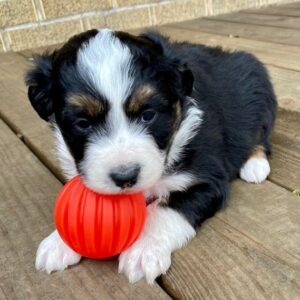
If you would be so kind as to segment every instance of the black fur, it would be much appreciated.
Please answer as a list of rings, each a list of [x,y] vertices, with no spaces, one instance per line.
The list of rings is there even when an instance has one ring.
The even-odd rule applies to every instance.
[[[251,151],[258,145],[263,145],[268,155],[271,150],[269,136],[274,123],[276,108],[275,96],[266,71],[262,64],[252,55],[244,52],[228,52],[221,49],[186,43],[172,43],[166,38],[157,33],[145,33],[137,37],[116,31],[115,36],[128,46],[134,58],[134,65],[136,77],[135,87],[147,82],[153,84],[157,92],[148,104],[160,113],[156,121],[148,129],[161,149],[166,149],[176,128],[174,111],[176,102],[180,102],[182,116],[191,104],[188,95],[196,100],[198,106],[204,113],[203,122],[196,135],[187,146],[182,157],[174,166],[174,171],[186,171],[193,174],[197,179],[195,185],[185,192],[171,192],[168,205],[184,214],[192,225],[196,226],[212,215],[226,203],[229,181],[237,177],[240,169]],[[41,117],[46,120],[55,112],[56,120],[77,163],[82,159],[84,146],[89,135],[77,132],[72,124],[79,116],[74,110],[69,111],[64,100],[68,92],[77,91],[90,94],[101,101],[105,102],[101,95],[86,85],[74,67],[77,51],[87,40],[95,35],[98,31],[89,31],[70,40],[64,47],[53,54],[40,57],[36,60],[36,67],[26,75],[29,88],[29,98],[33,106]],[[102,115],[92,121],[97,125],[104,124]],[[139,117],[134,115],[129,115],[130,119]]]
[[[171,193],[168,205],[182,212],[194,226],[198,225],[206,219],[210,217],[219,209],[225,205],[228,193],[228,182],[238,176],[239,171],[252,149],[259,145],[263,145],[269,155],[271,151],[269,136],[275,120],[276,106],[275,96],[266,71],[262,64],[251,54],[243,52],[226,52],[219,48],[212,48],[200,45],[195,45],[188,43],[172,43],[158,34],[150,33],[149,38],[160,44],[166,54],[173,59],[178,59],[192,72],[194,79],[193,91],[191,97],[195,99],[204,113],[203,123],[197,135],[185,150],[185,157],[177,163],[178,170],[188,170],[197,175],[201,183],[192,187],[188,191]]]

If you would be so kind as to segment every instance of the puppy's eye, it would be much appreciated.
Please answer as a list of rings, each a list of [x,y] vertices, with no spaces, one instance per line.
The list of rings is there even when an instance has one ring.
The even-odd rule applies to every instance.
[[[87,119],[82,118],[80,119],[79,119],[72,124],[79,130],[84,131],[85,131],[89,130],[91,128],[91,124],[90,123]]]
[[[155,118],[157,114],[156,111],[152,110],[153,109],[149,109],[142,112],[141,117],[141,121],[144,123],[148,123],[152,122]]]

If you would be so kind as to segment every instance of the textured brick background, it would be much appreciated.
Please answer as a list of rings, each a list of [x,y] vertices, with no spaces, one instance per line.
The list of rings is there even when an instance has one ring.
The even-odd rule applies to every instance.
[[[108,27],[114,29],[129,29],[182,21],[203,16],[220,14],[242,9],[275,3],[290,2],[293,1],[271,0],[160,0],[49,0],[0,0],[0,52],[9,51],[15,51],[43,46],[63,42],[71,36],[82,31],[92,28]]]

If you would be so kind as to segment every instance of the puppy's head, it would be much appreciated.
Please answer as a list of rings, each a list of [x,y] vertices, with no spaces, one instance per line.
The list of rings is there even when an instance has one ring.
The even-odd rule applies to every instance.
[[[107,193],[133,192],[150,188],[158,181],[163,174],[170,146],[182,120],[182,111],[183,99],[191,93],[193,79],[190,71],[167,53],[167,41],[155,34],[146,34],[139,36],[134,36],[121,32],[113,32],[109,30],[91,30],[72,38],[60,49],[49,55],[36,57],[34,68],[27,73],[28,96],[33,106],[42,119],[52,122],[57,135],[60,160],[71,176],[78,172],[89,187],[98,192]]]

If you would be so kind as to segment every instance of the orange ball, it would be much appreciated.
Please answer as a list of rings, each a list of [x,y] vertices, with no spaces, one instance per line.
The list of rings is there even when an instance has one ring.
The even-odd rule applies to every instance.
[[[146,218],[146,202],[142,193],[131,194],[105,195],[96,193],[86,187],[83,183],[79,176],[76,176],[63,187],[58,196],[55,204],[54,215],[56,227],[61,237],[67,245],[80,255],[91,258],[105,258],[113,256],[120,253],[130,246],[137,238],[141,232]]]

